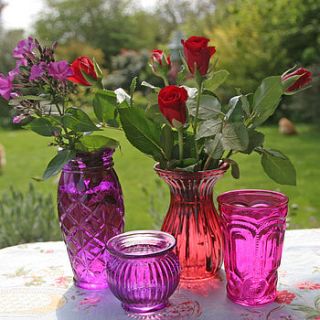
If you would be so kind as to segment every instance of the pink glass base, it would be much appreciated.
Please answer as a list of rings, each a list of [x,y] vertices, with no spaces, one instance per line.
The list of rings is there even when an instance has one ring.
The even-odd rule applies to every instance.
[[[264,296],[260,298],[245,298],[237,296],[232,296],[234,295],[230,294],[227,286],[227,297],[233,302],[240,305],[247,306],[256,306],[263,305],[274,302],[276,298],[276,293],[274,293]]]

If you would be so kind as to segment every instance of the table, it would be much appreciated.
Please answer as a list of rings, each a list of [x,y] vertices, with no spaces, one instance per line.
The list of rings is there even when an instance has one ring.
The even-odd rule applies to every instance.
[[[108,289],[101,291],[86,291],[72,286],[72,274],[65,247],[63,242],[51,242],[27,244],[7,248],[0,250],[0,319],[11,320],[15,319],[60,320],[111,320],[134,319],[149,320],[153,319],[220,320],[232,319],[249,320],[273,320],[320,319],[320,229],[299,230],[287,231],[285,241],[285,247],[281,266],[279,270],[279,277],[278,296],[276,302],[262,307],[250,308],[237,305],[227,299],[225,291],[225,276],[222,270],[216,278],[209,281],[191,282],[182,282],[170,301],[171,305],[165,309],[152,315],[142,316],[125,313],[120,306],[120,302],[114,298]]]

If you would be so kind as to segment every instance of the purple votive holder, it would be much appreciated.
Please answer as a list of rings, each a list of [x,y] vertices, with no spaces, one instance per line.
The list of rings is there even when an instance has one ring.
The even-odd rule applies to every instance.
[[[227,282],[227,295],[234,302],[242,305],[251,306],[255,306],[265,304],[274,301],[276,297],[276,290],[278,277],[277,270],[280,267],[286,223],[286,218],[288,206],[288,199],[284,194],[267,190],[235,190],[223,194],[218,197],[219,206],[224,237],[225,251],[224,263],[225,267]]]
[[[121,234],[110,239],[107,243],[107,249],[110,253],[110,257],[107,266],[107,279],[110,290],[122,303],[122,307],[128,312],[141,313],[147,313],[159,310],[167,306],[169,297],[173,294],[179,283],[180,273],[180,265],[177,257],[172,251],[176,244],[175,238],[166,232],[146,230],[144,231],[134,231]]]

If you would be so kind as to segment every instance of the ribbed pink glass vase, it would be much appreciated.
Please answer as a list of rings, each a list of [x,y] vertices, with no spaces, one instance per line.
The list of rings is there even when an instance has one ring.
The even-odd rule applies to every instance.
[[[277,270],[280,265],[285,231],[288,199],[286,196],[280,193],[266,190],[235,190],[237,191],[226,192],[218,197],[219,206],[224,234],[225,252],[224,262],[227,279],[227,293],[229,298],[236,303],[243,305],[256,306],[274,301],[276,297],[276,289],[278,277]]]
[[[76,159],[71,161],[63,167],[58,188],[58,206],[59,220],[74,276],[75,284],[79,287],[87,289],[102,289],[107,287],[106,270],[108,255],[106,248],[106,242],[112,237],[122,232],[124,228],[124,208],[121,187],[116,174],[113,168],[113,162],[112,158],[113,150],[108,149],[93,153],[86,153],[78,154]]]
[[[224,174],[228,168],[228,164],[223,164],[219,169],[213,170],[195,172],[175,171],[161,170],[156,165],[155,169],[159,176],[169,185],[171,198],[170,205],[162,226],[162,230],[171,234],[176,238],[177,243],[175,251],[179,259],[182,270],[181,279],[187,280],[206,279],[214,276],[217,271],[221,266],[223,258],[222,236],[219,216],[214,206],[213,199],[213,189],[216,183]]]

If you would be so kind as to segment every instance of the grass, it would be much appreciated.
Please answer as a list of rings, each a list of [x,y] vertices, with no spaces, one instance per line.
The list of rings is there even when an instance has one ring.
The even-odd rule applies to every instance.
[[[293,136],[281,136],[276,127],[267,127],[263,129],[266,136],[266,145],[275,149],[279,149],[289,156],[296,167],[298,176],[298,183],[297,187],[277,185],[266,176],[261,168],[258,155],[238,155],[234,158],[239,162],[241,171],[241,180],[232,179],[229,172],[217,185],[216,194],[227,190],[243,188],[259,188],[276,190],[286,193],[290,198],[291,217],[290,224],[291,228],[315,227],[320,225],[320,186],[318,182],[320,178],[320,168],[318,164],[318,158],[320,154],[320,132],[307,126],[298,127],[299,135]],[[117,151],[114,157],[116,170],[119,176],[124,193],[126,208],[126,230],[152,228],[152,219],[149,214],[150,204],[150,198],[142,191],[143,187],[151,194],[156,194],[157,190],[156,181],[157,177],[153,171],[153,160],[148,158],[133,148],[125,139],[122,132],[116,132],[112,131],[112,135],[121,141],[122,151]],[[0,176],[0,193],[6,192],[11,184],[20,190],[26,191],[32,177],[40,176],[46,165],[55,152],[52,148],[47,147],[46,139],[28,131],[21,130],[17,131],[0,131],[0,143],[5,146],[7,157],[7,164]],[[53,178],[44,182],[34,182],[38,191],[55,194],[58,178]],[[165,199],[163,203],[167,204],[169,200]]]

